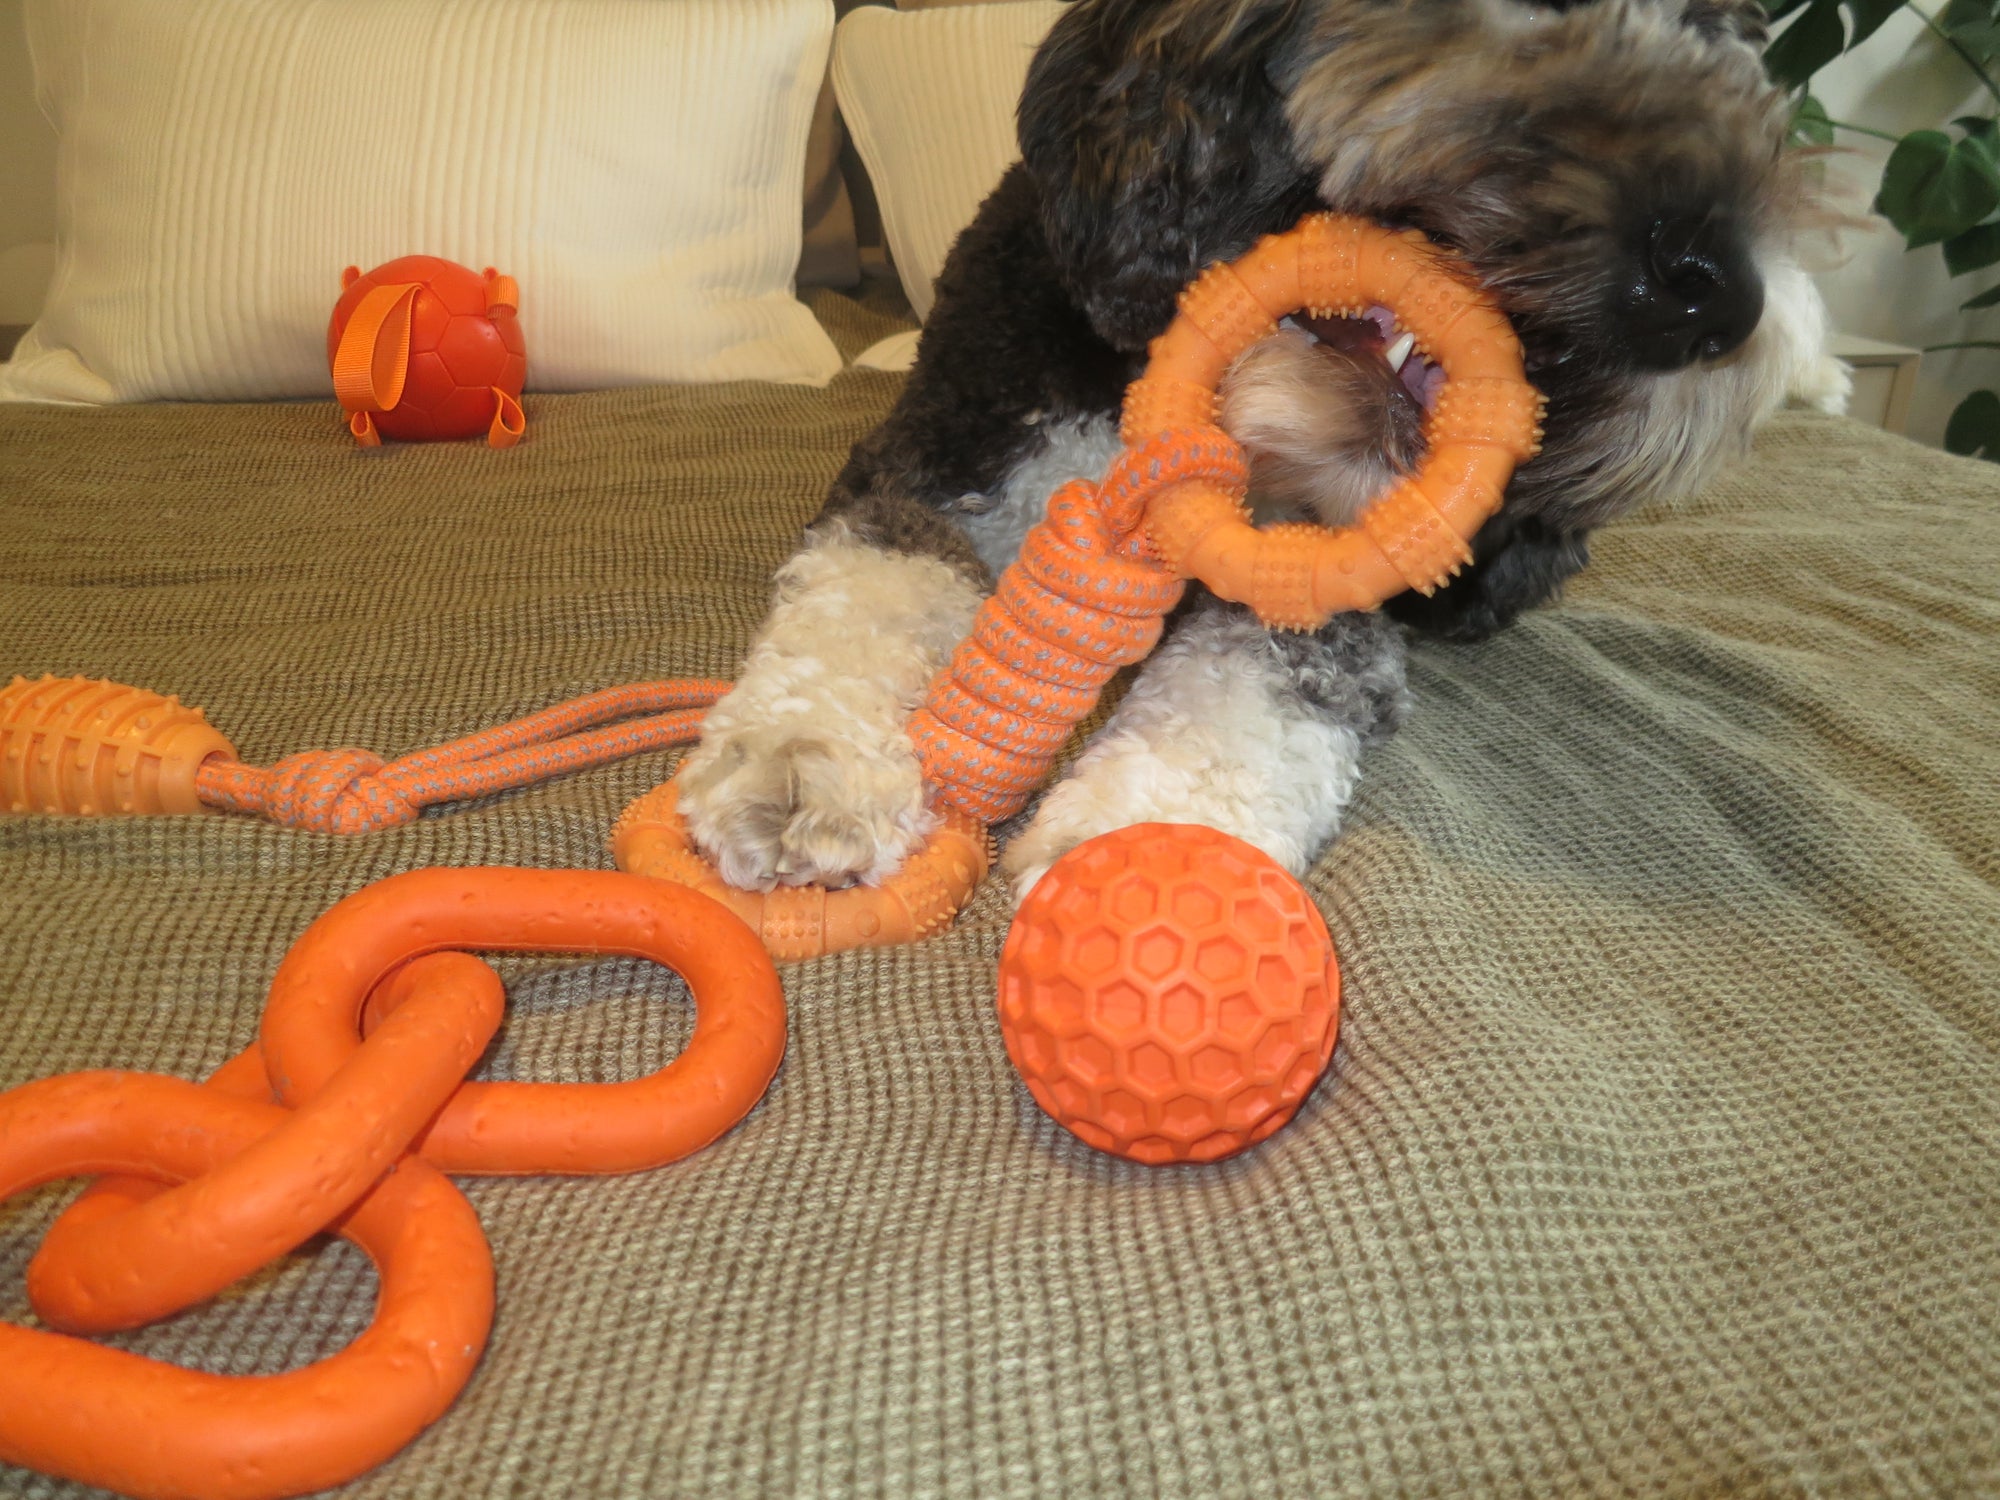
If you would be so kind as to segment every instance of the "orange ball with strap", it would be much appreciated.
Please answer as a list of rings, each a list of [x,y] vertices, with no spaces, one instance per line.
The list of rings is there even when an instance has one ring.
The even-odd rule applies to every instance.
[[[526,431],[520,400],[526,373],[525,345],[517,319],[519,292],[514,280],[489,267],[482,272],[436,257],[418,255],[395,259],[365,274],[350,265],[343,274],[343,289],[328,327],[328,355],[337,397],[348,416],[350,431],[363,446],[378,446],[384,436],[406,441],[445,440],[485,435],[490,447],[512,447]]]

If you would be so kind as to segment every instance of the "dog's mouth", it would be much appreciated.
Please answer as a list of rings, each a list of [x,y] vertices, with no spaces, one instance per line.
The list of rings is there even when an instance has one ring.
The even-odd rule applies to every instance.
[[[1350,313],[1330,312],[1323,316],[1301,311],[1283,321],[1306,332],[1318,342],[1352,358],[1378,358],[1426,411],[1430,410],[1445,379],[1445,371],[1417,349],[1414,335],[1401,327],[1391,310],[1379,304]]]

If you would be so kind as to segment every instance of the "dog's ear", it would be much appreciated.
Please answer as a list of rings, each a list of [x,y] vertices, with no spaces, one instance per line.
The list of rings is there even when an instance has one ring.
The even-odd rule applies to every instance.
[[[1410,591],[1391,600],[1386,607],[1392,617],[1424,633],[1461,641],[1480,641],[1510,624],[1520,613],[1558,596],[1563,583],[1588,562],[1587,531],[1559,529],[1535,516],[1516,518],[1503,514],[1493,517],[1473,540],[1474,562],[1455,580],[1429,597]]]
[[[1043,228],[1061,276],[1101,337],[1120,350],[1137,352],[1170,321],[1178,292],[1209,262],[1238,256],[1264,234],[1287,227],[1314,204],[1311,181],[1293,156],[1281,96],[1269,72],[1299,20],[1300,0],[1077,0],[1056,23],[1031,66],[1017,117],[1023,158],[1041,193]]]

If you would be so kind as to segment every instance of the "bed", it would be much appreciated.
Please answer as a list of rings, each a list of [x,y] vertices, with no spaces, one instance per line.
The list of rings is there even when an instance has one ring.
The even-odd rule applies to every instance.
[[[940,937],[786,966],[790,1048],[769,1094],[737,1127],[686,1161],[629,1177],[465,1180],[498,1263],[498,1323],[464,1395],[408,1448],[339,1493],[361,1497],[1649,1495],[2000,1494],[2000,474],[1834,417],[1788,412],[1712,492],[1608,529],[1565,599],[1484,645],[1417,645],[1410,726],[1371,756],[1344,834],[1306,880],[1337,941],[1346,992],[1339,1051],[1293,1124],[1239,1159],[1155,1170],[1094,1153],[1041,1114],[1007,1062],[993,1003],[1010,902],[992,880]],[[368,7],[27,0],[40,97],[58,127],[62,272],[23,358],[0,368],[0,675],[86,674],[172,692],[205,709],[251,763],[343,744],[396,756],[617,682],[731,675],[766,606],[769,580],[855,441],[889,409],[944,250],[1013,153],[1012,103],[1054,3],[898,10],[813,0],[372,0]],[[223,815],[124,820],[0,816],[0,1086],[110,1066],[200,1077],[250,1040],[277,963],[315,916],[385,875],[432,866],[607,867],[613,819],[674,766],[657,752],[344,839]],[[327,391],[323,330],[344,260],[370,266],[418,246],[518,277],[531,350],[526,441],[356,450]],[[691,1004],[673,973],[640,961],[505,956],[510,1011],[481,1076],[593,1082],[662,1068],[691,1035]],[[222,1373],[282,1371],[341,1349],[372,1317],[377,1280],[361,1252],[329,1240],[118,1346]],[[0,1321],[31,1321],[23,1269],[73,1187],[53,1184],[0,1206]],[[792,295],[810,268],[851,285],[872,193],[900,278]],[[72,1500],[82,1488],[0,1464],[0,1497]],[[868,173],[842,192],[834,95]]]
[[[1007,1064],[992,1005],[1009,904],[991,882],[943,937],[787,967],[791,1047],[770,1095],[735,1131],[685,1162],[630,1178],[466,1181],[498,1259],[499,1319],[481,1367],[450,1414],[348,1493],[361,1496],[1983,1493],[2000,1484],[2000,476],[1842,419],[1788,413],[1765,432],[1752,461],[1696,502],[1615,526],[1565,600],[1485,645],[1417,647],[1411,725],[1372,759],[1345,834],[1308,879],[1342,955],[1347,1004],[1335,1062],[1291,1127],[1216,1167],[1148,1169],[1093,1153],[1040,1114]],[[612,682],[731,673],[764,605],[767,579],[854,439],[887,409],[901,376],[849,366],[823,390],[745,382],[529,398],[531,440],[505,456],[468,444],[354,452],[330,401],[0,408],[0,672],[88,673],[171,690],[208,710],[250,761],[341,743],[397,754]],[[0,817],[0,1086],[102,1065],[200,1075],[250,1038],[275,963],[316,913],[383,875],[428,865],[604,866],[615,813],[672,766],[648,756],[345,840],[222,815],[125,821]],[[593,1081],[660,1067],[687,1037],[691,1011],[674,975],[636,961],[504,958],[512,1008],[485,1075]],[[285,1369],[339,1348],[372,1314],[374,1278],[362,1254],[333,1241],[122,1345],[221,1372]],[[51,1186],[0,1208],[0,1317],[28,1319],[21,1271],[68,1190]],[[880,289],[807,298],[845,359],[909,324],[899,298]],[[51,1500],[77,1488],[0,1467],[0,1494]]]

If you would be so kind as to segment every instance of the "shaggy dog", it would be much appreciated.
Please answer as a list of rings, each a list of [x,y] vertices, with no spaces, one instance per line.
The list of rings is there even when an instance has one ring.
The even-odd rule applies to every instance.
[[[733,884],[876,881],[893,871],[934,824],[904,723],[1053,490],[1075,476],[1098,477],[1115,451],[1119,398],[1195,273],[1324,207],[1422,231],[1469,261],[1520,334],[1529,378],[1548,398],[1545,448],[1519,470],[1462,576],[1432,597],[1403,596],[1381,612],[1337,616],[1316,634],[1282,634],[1195,588],[1117,708],[1004,852],[1018,894],[1076,842],[1139,821],[1201,822],[1242,837],[1301,874],[1336,832],[1365,747],[1391,733],[1405,711],[1404,628],[1475,640],[1552,595],[1585,562],[1587,533],[1635,504],[1687,495],[1707,483],[1789,393],[1836,405],[1843,379],[1824,355],[1824,310],[1796,255],[1809,197],[1785,140],[1786,108],[1761,71],[1762,8],[1746,0],[1076,0],[1038,50],[1018,112],[1021,155],[952,250],[909,382],[884,424],[859,443],[776,586],[774,605],[734,690],[714,708],[680,778],[690,832]],[[1225,378],[1221,422],[1250,450],[1257,513],[1342,523],[1423,453],[1418,424],[1438,379],[1381,309],[1362,319],[1292,320],[1241,358]]]

